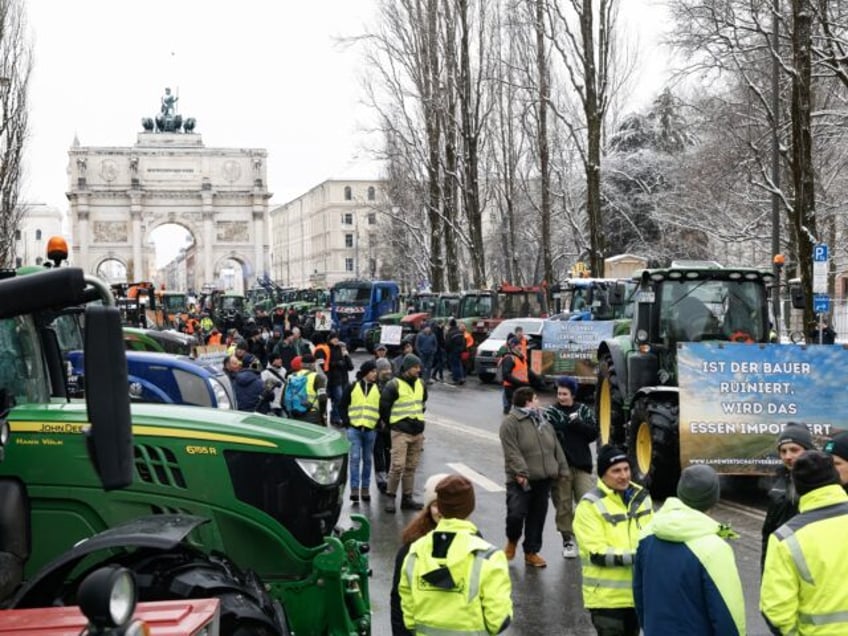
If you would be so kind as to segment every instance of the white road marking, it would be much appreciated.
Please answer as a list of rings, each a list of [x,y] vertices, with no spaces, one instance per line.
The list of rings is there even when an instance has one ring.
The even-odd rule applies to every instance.
[[[446,465],[459,474],[464,476],[484,489],[490,492],[502,492],[506,489],[501,485],[489,479],[466,465],[462,463],[449,463]]]
[[[470,435],[472,435],[493,443],[500,444],[500,439],[498,434],[480,429],[476,427],[461,424],[455,421],[444,418],[427,413],[425,416],[425,423],[432,424]]]

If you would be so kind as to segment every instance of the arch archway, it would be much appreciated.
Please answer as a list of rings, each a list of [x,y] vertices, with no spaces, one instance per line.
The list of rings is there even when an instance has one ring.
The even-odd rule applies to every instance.
[[[251,286],[253,278],[253,267],[251,262],[245,257],[237,253],[231,253],[221,258],[215,263],[214,272],[214,283],[217,288],[222,290],[235,292],[243,295],[247,289]]]
[[[198,255],[201,251],[200,241],[196,230],[190,223],[173,222],[166,219],[157,224],[149,226],[145,235],[144,242],[151,253],[148,262],[151,269],[151,277],[158,286],[167,289],[179,291],[194,290],[198,288],[196,280]]]
[[[108,256],[96,264],[94,274],[110,285],[115,284],[128,282],[128,270],[126,261],[113,256]]]

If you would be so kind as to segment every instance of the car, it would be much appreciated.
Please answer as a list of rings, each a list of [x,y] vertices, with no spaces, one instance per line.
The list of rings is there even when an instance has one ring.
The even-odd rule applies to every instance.
[[[542,331],[546,319],[529,317],[527,318],[517,318],[504,320],[494,328],[488,337],[478,345],[474,362],[475,372],[482,383],[489,383],[494,382],[498,375],[498,365],[508,336],[514,333],[517,327],[522,327],[528,340],[528,349],[540,348]]]

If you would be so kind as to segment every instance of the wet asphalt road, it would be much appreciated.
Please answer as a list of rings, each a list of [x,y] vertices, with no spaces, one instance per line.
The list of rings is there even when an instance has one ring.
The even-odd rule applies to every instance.
[[[485,538],[499,547],[505,543],[504,525],[505,501],[503,465],[498,433],[501,417],[499,387],[482,385],[473,376],[461,387],[438,383],[429,388],[425,449],[416,478],[416,497],[420,498],[427,476],[442,472],[461,472],[475,482],[477,508],[472,517]],[[579,636],[595,634],[581,600],[579,559],[566,560],[561,557],[561,542],[556,529],[551,505],[545,529],[542,553],[549,566],[540,570],[525,568],[520,550],[510,567],[513,585],[514,621],[509,633],[532,635],[562,634]],[[714,519],[731,524],[741,537],[732,542],[745,594],[748,635],[757,636],[770,634],[758,612],[760,575],[759,568],[761,510],[764,494],[749,485],[728,479],[722,482],[723,501],[711,512]],[[385,499],[371,482],[372,502],[355,506],[353,510],[367,516],[372,522],[371,561],[372,570],[371,591],[374,636],[390,635],[389,594],[394,560],[403,527],[414,516],[413,512],[386,513],[383,509]],[[354,356],[357,367],[366,356],[358,353]],[[543,403],[552,402],[553,395],[543,395]],[[346,498],[345,514],[351,511],[350,501]]]

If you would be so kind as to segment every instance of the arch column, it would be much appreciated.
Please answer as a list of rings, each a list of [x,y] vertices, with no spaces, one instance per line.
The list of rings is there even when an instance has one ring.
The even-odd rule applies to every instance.
[[[213,282],[214,267],[213,266],[213,255],[212,248],[213,244],[214,214],[212,201],[213,199],[211,192],[203,192],[201,196],[202,214],[203,249],[202,253],[203,265],[201,274],[202,278],[197,286],[198,290],[206,283]]]
[[[137,281],[144,280],[147,276],[144,266],[142,244],[142,230],[141,226],[142,212],[141,198],[139,192],[132,192],[130,198],[130,210],[132,233],[132,243],[133,267],[132,274],[128,273],[129,280],[133,280]]]
[[[89,204],[87,195],[80,193],[77,198],[77,211],[79,240],[78,261],[77,265],[84,271],[89,272],[88,254],[89,252]]]

